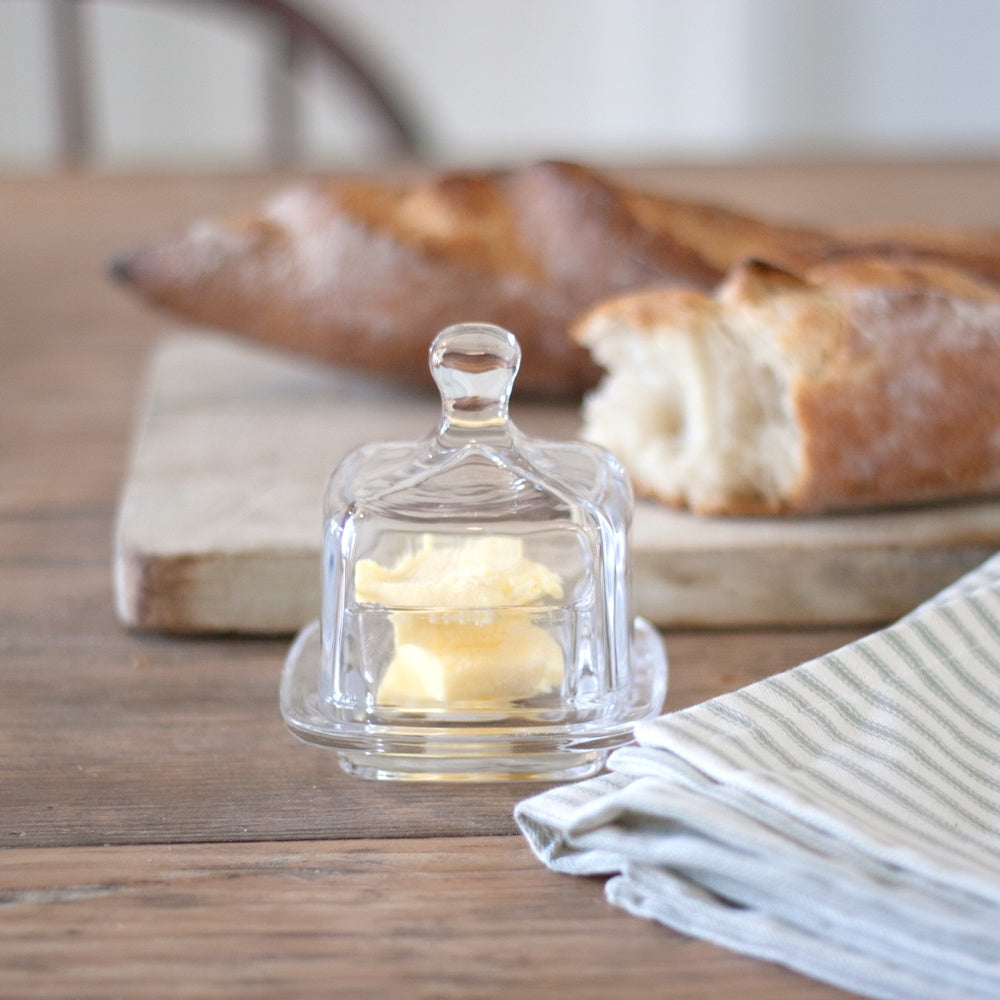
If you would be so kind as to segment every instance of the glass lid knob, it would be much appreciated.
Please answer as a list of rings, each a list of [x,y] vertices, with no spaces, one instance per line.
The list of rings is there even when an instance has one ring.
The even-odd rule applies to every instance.
[[[440,332],[432,343],[429,354],[430,371],[442,396],[443,432],[451,428],[492,428],[507,425],[509,400],[521,358],[521,350],[514,336],[502,328],[488,324],[465,323],[449,327]]]

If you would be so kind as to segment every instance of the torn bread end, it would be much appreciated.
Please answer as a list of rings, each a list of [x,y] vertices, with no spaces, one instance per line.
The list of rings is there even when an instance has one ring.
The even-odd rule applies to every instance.
[[[703,513],[766,512],[781,509],[799,476],[801,464],[799,435],[791,408],[789,376],[771,345],[760,336],[753,316],[738,321],[707,296],[671,294],[667,310],[658,304],[659,318],[630,316],[628,300],[620,300],[621,311],[606,307],[588,318],[576,333],[608,373],[583,404],[583,436],[615,453],[632,475],[638,492]]]

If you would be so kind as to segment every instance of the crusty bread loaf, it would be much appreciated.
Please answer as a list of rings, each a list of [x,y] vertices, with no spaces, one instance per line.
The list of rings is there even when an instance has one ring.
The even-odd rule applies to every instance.
[[[810,513],[970,496],[1000,491],[1000,288],[949,266],[853,256],[813,266],[803,278],[754,260],[737,266],[713,294],[673,289],[631,294],[603,303],[581,318],[573,333],[608,373],[584,403],[584,435],[617,454],[631,474],[637,493],[707,514]]]
[[[852,260],[877,254],[894,262],[942,261],[1000,283],[1000,237],[994,234],[901,233],[847,237],[805,227],[779,225],[721,207],[631,189],[579,164],[547,162],[512,171],[444,173],[415,180],[314,180],[288,189],[242,214],[205,218],[117,259],[112,272],[147,301],[177,317],[404,382],[430,387],[426,350],[437,331],[455,322],[489,321],[516,333],[524,355],[517,386],[518,394],[577,397],[600,376],[589,354],[570,340],[569,328],[585,309],[623,292],[657,286],[710,290],[742,259],[757,258],[800,274],[823,260]]]
[[[430,385],[425,353],[434,335],[450,323],[481,320],[507,327],[517,335],[523,351],[518,393],[578,396],[600,374],[585,351],[571,344],[569,326],[583,310],[610,295],[655,284],[711,288],[733,262],[750,253],[784,263],[818,259],[830,239],[818,232],[776,226],[724,209],[630,191],[577,164],[540,163],[520,170],[439,174],[417,181],[319,180],[292,187],[244,214],[205,218],[116,260],[112,272],[145,299],[179,317],[392,378]]]

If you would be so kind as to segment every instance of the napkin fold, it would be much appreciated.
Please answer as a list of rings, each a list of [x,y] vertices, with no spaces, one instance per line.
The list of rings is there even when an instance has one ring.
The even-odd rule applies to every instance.
[[[939,1000],[1000,998],[1000,553],[892,626],[836,651],[734,692],[636,726],[636,743],[612,754],[608,772],[586,782],[554,788],[517,804],[514,817],[540,860],[561,873],[611,875],[605,890],[611,902],[682,931],[871,997]]]

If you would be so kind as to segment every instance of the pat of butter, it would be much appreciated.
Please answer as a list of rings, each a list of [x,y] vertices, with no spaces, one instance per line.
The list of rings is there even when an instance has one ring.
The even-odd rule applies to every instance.
[[[389,607],[395,635],[395,653],[379,685],[378,701],[383,704],[418,706],[518,700],[553,690],[561,684],[564,671],[564,652],[550,634],[532,621],[533,610],[547,598],[562,599],[564,586],[557,572],[524,557],[520,538],[488,536],[473,538],[455,546],[437,547],[431,538],[424,537],[421,549],[389,568],[367,558],[356,565],[355,590],[357,601]]]

